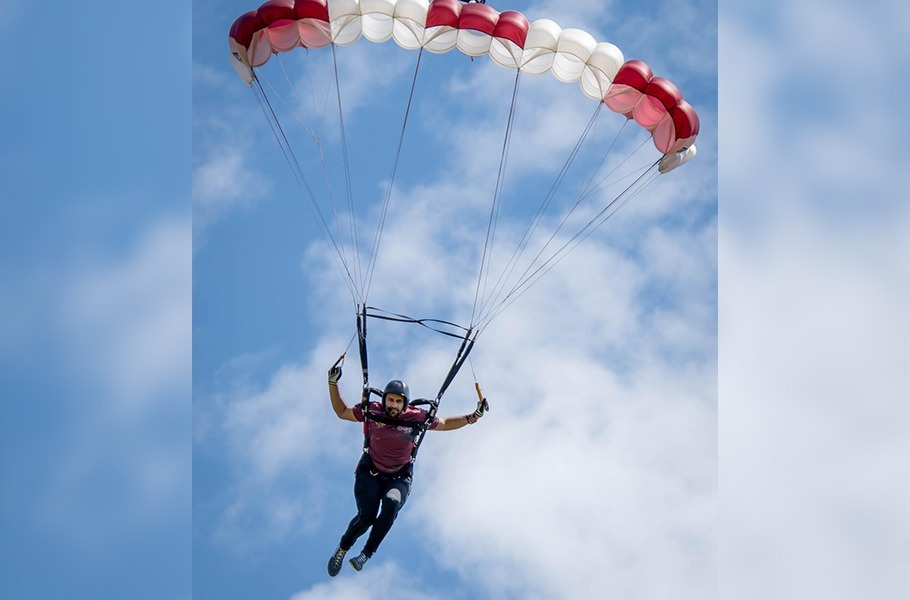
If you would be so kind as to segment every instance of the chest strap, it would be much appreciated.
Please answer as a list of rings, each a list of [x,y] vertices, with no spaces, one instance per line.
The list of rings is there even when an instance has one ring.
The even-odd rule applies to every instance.
[[[381,423],[386,425],[407,427],[415,430],[419,430],[424,428],[428,425],[422,421],[407,421],[390,417],[386,415],[377,415],[366,412],[364,412],[364,419]]]

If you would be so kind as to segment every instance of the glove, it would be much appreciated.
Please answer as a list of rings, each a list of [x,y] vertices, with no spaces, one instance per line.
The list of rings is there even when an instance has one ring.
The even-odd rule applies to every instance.
[[[336,386],[342,375],[342,371],[341,367],[336,365],[331,368],[328,372],[328,384],[331,385]]]
[[[469,424],[472,424],[482,417],[484,412],[489,411],[489,405],[485,397],[478,401],[476,410],[470,415],[467,415],[466,418]]]

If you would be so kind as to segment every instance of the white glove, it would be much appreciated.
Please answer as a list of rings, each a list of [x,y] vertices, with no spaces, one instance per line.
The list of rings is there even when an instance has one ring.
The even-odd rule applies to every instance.
[[[466,418],[469,424],[472,424],[482,417],[484,412],[489,411],[489,405],[485,397],[478,401],[476,410],[470,415],[467,415]]]
[[[331,385],[336,386],[342,375],[342,371],[341,367],[336,365],[331,368],[328,372],[328,384]]]

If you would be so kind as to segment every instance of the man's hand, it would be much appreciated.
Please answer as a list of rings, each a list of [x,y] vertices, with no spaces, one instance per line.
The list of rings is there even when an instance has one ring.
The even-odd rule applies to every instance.
[[[328,385],[336,386],[342,375],[342,370],[340,366],[336,364],[328,370]]]
[[[470,415],[467,415],[466,418],[469,424],[473,424],[474,423],[483,416],[483,413],[489,411],[489,404],[486,399],[487,398],[483,398],[478,401],[476,410]]]

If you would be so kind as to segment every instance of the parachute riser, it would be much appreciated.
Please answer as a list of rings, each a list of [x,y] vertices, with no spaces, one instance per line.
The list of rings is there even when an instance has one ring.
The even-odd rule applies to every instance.
[[[366,318],[367,314],[365,305],[359,305],[356,320],[356,324],[358,340],[358,345],[363,377],[363,385],[361,401],[361,408],[366,411],[371,392],[369,381],[367,345],[366,343],[367,327]]]
[[[472,328],[469,328],[466,333],[458,352],[456,358],[439,390],[435,399],[430,404],[430,408],[427,412],[427,417],[424,422],[424,427],[419,430],[415,440],[415,446],[412,452],[411,462],[414,463],[428,427],[435,417],[442,397],[467,359],[475,343],[477,335]]]
[[[477,335],[472,335],[475,331],[470,327],[466,333],[458,352],[455,360],[437,394],[435,401],[437,404],[467,359],[474,345]]]
[[[415,431],[415,446],[411,456],[411,463],[415,462],[417,454],[427,429],[435,418],[442,397],[467,359],[474,346],[479,332],[470,326],[465,333],[455,359],[446,376],[434,400],[420,400],[420,404],[428,404],[427,416],[423,422],[415,424],[400,423],[412,427]],[[368,362],[366,338],[367,331],[366,326],[367,317],[372,315],[367,315],[367,305],[358,305],[356,323],[359,351],[363,375],[363,388],[360,406],[364,414],[364,453],[369,451],[369,439],[367,425],[368,419],[383,422],[398,421],[383,418],[378,419],[369,414],[368,407],[371,395],[383,396],[382,391],[369,385]]]

